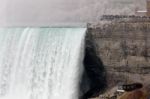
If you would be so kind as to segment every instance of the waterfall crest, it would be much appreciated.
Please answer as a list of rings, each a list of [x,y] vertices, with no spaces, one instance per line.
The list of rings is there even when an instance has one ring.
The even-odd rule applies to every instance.
[[[0,99],[77,99],[79,87],[80,77],[82,73],[83,69],[82,63],[83,59],[84,49],[84,40],[85,36],[86,28],[0,28],[0,85]]]

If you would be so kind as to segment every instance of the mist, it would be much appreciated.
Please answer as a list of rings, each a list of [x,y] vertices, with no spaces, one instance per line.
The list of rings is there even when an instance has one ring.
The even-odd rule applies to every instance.
[[[95,22],[99,21],[101,15],[106,14],[116,14],[127,15],[131,15],[135,13],[135,8],[139,8],[141,10],[145,10],[145,0],[0,0],[1,1],[0,6],[0,26],[48,26],[54,23],[80,23]]]

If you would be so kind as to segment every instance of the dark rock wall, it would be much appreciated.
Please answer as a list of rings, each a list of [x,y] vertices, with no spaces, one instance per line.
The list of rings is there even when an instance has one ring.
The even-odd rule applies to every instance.
[[[84,61],[84,71],[81,84],[80,86],[81,92],[84,95],[80,97],[82,98],[80,99],[86,99],[94,97],[99,96],[100,93],[103,93],[107,85],[106,78],[106,73],[105,68],[102,61],[101,60],[96,51],[96,45],[94,41],[93,43],[92,35],[88,33],[86,36],[86,38],[85,43],[86,41],[85,48],[85,55],[83,63]]]
[[[91,36],[96,45],[96,53],[103,63],[105,68],[106,68],[107,74],[107,78],[108,86],[111,87],[115,86],[117,84],[122,83],[141,82],[146,84],[148,80],[145,80],[145,77],[150,74],[150,22],[111,22],[107,23],[101,23],[94,25],[89,25],[88,33],[92,35]]]

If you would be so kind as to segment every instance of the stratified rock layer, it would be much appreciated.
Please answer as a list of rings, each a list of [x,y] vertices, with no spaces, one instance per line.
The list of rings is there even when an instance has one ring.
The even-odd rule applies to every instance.
[[[108,87],[112,87],[119,84],[124,83],[141,82],[147,85],[150,80],[148,77],[149,77],[150,73],[150,28],[150,22],[133,22],[127,21],[129,22],[109,22],[101,23],[94,25],[89,25],[89,28],[88,33],[92,34],[92,38],[96,44],[96,51],[98,55],[102,61],[106,69],[107,73],[107,77]]]

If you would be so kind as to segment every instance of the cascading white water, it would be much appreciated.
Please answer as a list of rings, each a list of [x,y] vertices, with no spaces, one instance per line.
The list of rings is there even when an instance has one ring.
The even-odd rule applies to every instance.
[[[79,87],[78,85],[80,81],[80,76],[82,73],[83,68],[82,64],[84,48],[84,40],[86,28],[0,28],[0,99],[78,99],[78,91]]]

